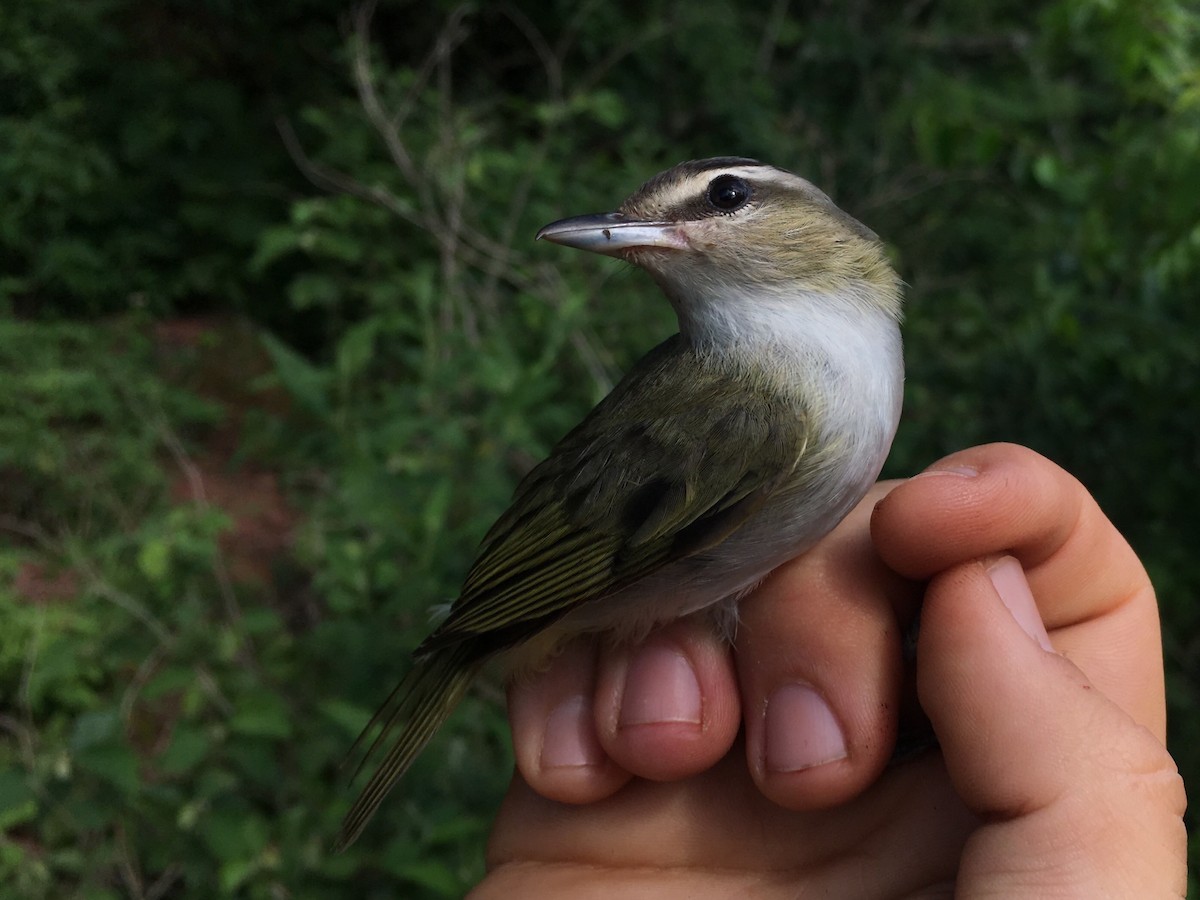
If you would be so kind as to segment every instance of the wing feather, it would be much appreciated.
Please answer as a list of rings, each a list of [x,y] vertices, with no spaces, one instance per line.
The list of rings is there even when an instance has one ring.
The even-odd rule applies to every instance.
[[[514,641],[580,604],[616,592],[667,564],[723,540],[752,515],[791,474],[803,454],[810,430],[809,413],[794,396],[772,393],[769,380],[752,372],[736,373],[695,351],[677,335],[648,354],[583,422],[567,435],[517,488],[512,505],[488,533],[449,616],[419,649],[418,654],[489,633],[501,632]],[[741,392],[728,391],[729,378],[740,378]]]

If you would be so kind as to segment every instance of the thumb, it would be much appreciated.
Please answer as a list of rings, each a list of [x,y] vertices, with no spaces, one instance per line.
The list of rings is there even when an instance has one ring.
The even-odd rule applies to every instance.
[[[939,738],[954,788],[982,821],[963,851],[955,897],[1038,896],[1119,897],[1184,896],[1186,891],[1186,833],[1181,819],[1185,803],[1182,781],[1164,745],[1096,689],[1073,663],[1054,653],[1020,564],[1010,556],[986,564],[975,562],[953,567],[930,581],[922,611],[917,674],[919,696]]]

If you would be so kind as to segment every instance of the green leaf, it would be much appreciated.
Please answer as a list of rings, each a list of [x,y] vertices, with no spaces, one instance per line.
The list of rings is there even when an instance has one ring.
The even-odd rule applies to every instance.
[[[372,711],[364,707],[336,698],[322,701],[318,707],[322,714],[338,725],[344,733],[352,737],[357,736],[369,721]]]
[[[141,696],[146,699],[155,699],[196,686],[197,673],[195,669],[189,667],[175,666],[168,666],[158,673],[148,682],[141,692]]]
[[[237,699],[235,712],[228,723],[231,731],[241,734],[251,736],[284,739],[292,735],[293,729],[286,706],[278,695],[262,691],[242,695]]]
[[[446,864],[435,860],[415,860],[411,861],[396,862],[387,866],[388,871],[400,878],[432,891],[439,896],[450,897],[461,897],[463,888],[462,882]]]
[[[290,224],[266,229],[260,236],[254,253],[248,264],[250,271],[257,274],[263,272],[273,263],[287,255],[298,250],[299,244],[297,232]]]
[[[202,816],[198,826],[200,834],[216,859],[230,863],[249,863],[255,859],[266,844],[268,837],[268,830],[263,820],[248,807],[239,802],[230,801],[225,805],[214,808],[206,816]]]
[[[0,771],[0,831],[4,831],[15,826],[33,819],[37,811],[36,798],[26,782],[24,775],[15,770]]]
[[[327,391],[330,379],[327,372],[315,366],[280,340],[268,333],[262,333],[263,345],[274,363],[276,372],[282,385],[306,410],[323,418],[330,414],[329,398]]]
[[[350,327],[338,342],[336,354],[336,366],[341,377],[347,382],[360,374],[370,363],[374,355],[375,343],[379,328],[379,319],[371,318]]]
[[[75,761],[79,768],[95,775],[108,783],[123,795],[131,797],[139,790],[140,784],[137,759],[131,748],[124,744],[112,743],[92,746],[76,754]]]
[[[174,775],[183,774],[195,768],[205,757],[212,746],[212,738],[205,730],[192,726],[180,724],[174,728],[170,745],[156,760],[156,767],[165,774]]]
[[[617,92],[610,90],[598,90],[591,95],[589,105],[592,113],[600,124],[608,128],[618,128],[625,122],[627,114],[626,106],[621,97]]]
[[[110,741],[120,733],[120,720],[116,711],[100,709],[82,713],[76,718],[70,740],[71,750],[80,751]]]
[[[138,567],[151,582],[160,583],[165,580],[169,572],[172,553],[172,544],[164,538],[151,538],[140,549],[138,555]]]

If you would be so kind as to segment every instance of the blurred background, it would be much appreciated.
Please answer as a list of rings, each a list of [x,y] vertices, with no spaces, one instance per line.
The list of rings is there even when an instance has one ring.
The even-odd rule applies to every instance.
[[[1162,599],[1173,754],[1193,784],[1200,773],[1200,554],[1200,9],[1189,0],[997,0],[733,4],[732,0],[501,3],[189,2],[23,0],[0,11],[0,719],[0,894],[19,897],[456,898],[482,873],[482,843],[512,765],[497,683],[481,685],[357,844],[341,857],[328,850],[351,793],[335,767],[427,628],[429,606],[453,598],[476,544],[520,477],[640,354],[675,328],[650,280],[615,262],[532,243],[538,226],[565,215],[610,209],[653,173],[689,157],[752,155],[808,176],[885,239],[908,288],[906,412],[887,474],[909,475],[951,451],[990,440],[1023,442],[1081,478],[1143,557]]]

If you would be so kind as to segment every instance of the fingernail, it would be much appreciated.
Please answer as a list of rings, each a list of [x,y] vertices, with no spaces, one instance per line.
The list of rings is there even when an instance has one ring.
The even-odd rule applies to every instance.
[[[820,693],[807,684],[794,683],[782,686],[769,696],[765,714],[765,765],[768,770],[781,773],[794,772],[848,757],[844,735],[835,715]]]
[[[1014,557],[1005,556],[987,568],[987,573],[1000,599],[1023,630],[1045,650],[1053,652],[1053,648],[1021,565]]]
[[[974,477],[979,475],[978,469],[968,466],[960,465],[931,469],[924,470],[913,477],[923,477],[947,474],[963,477]]]
[[[702,724],[702,705],[700,685],[689,659],[675,648],[665,644],[652,642],[636,652],[627,667],[618,723],[621,727],[646,724],[675,723]]]
[[[540,766],[544,769],[566,767],[578,767],[598,765],[604,761],[605,754],[596,737],[590,701],[581,694],[565,700],[556,707],[547,718],[540,755]]]

